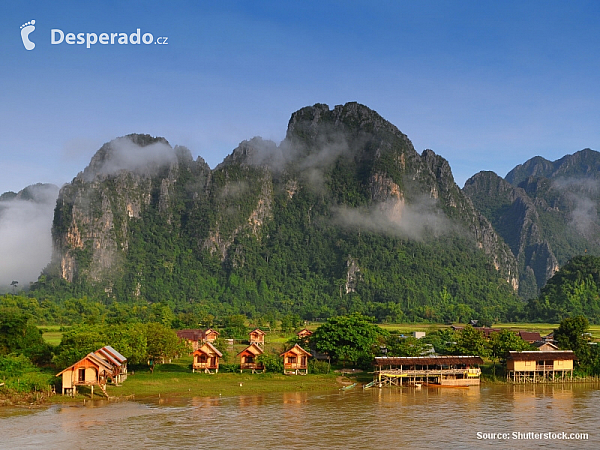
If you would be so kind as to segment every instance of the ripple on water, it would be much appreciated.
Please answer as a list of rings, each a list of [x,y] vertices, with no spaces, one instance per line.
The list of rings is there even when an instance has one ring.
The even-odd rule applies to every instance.
[[[600,448],[600,442],[595,434],[596,420],[600,412],[600,391],[593,387],[571,386],[485,386],[466,389],[403,389],[391,388],[324,393],[279,393],[229,397],[206,397],[163,399],[159,402],[126,402],[104,405],[56,405],[32,414],[0,416],[0,448],[85,448],[92,442],[101,442],[101,447],[126,446],[130,448],[187,448],[240,449],[249,447],[297,449],[316,448],[404,448],[417,449],[440,448],[455,449],[462,448],[564,448],[564,441],[493,441],[477,440],[476,432],[590,432],[590,441],[578,441],[574,448]]]

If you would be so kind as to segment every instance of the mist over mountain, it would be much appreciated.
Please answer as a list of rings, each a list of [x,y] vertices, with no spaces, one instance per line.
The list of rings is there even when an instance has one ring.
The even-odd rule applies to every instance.
[[[0,248],[3,253],[3,282],[34,280],[44,267],[42,275],[32,287],[32,295],[58,300],[85,295],[115,309],[116,316],[125,313],[115,305],[127,305],[127,311],[142,311],[150,304],[165,304],[177,313],[195,316],[234,314],[256,315],[296,313],[307,319],[359,311],[383,321],[424,320],[457,322],[476,317],[488,321],[524,317],[523,301],[534,298],[560,267],[577,254],[600,254],[600,225],[598,214],[600,198],[599,153],[587,149],[552,162],[538,156],[516,167],[504,179],[491,172],[480,172],[467,181],[462,191],[455,183],[448,162],[430,149],[418,154],[408,137],[370,108],[354,102],[332,108],[320,103],[292,113],[284,141],[277,143],[257,137],[243,141],[214,170],[184,147],[171,145],[165,138],[133,133],[102,145],[86,168],[61,188],[38,185],[0,196]]]
[[[59,190],[57,186],[50,184],[36,184],[27,187],[17,193],[13,192],[5,192],[0,197],[0,286],[9,286],[12,281],[18,281],[20,286],[26,286],[31,282],[36,281],[44,267],[50,262],[52,249],[51,228],[54,209]]]
[[[600,220],[598,213],[600,202],[600,153],[589,149],[585,149],[552,162],[537,156],[511,170],[504,179],[491,172],[480,172],[466,182],[463,190],[472,200],[475,205],[490,221],[509,246],[519,262],[520,294],[525,299],[535,298],[540,290],[556,271],[574,256],[586,254],[600,255]]]
[[[278,144],[257,137],[243,142],[212,171],[202,159],[193,160],[190,151],[149,135],[128,135],[105,144],[81,173],[59,191],[52,227],[53,259],[34,288],[37,295],[86,295],[106,303],[142,304],[163,302],[177,311],[216,314],[239,313],[248,315],[298,313],[307,319],[354,311],[373,315],[380,320],[465,320],[473,316],[508,319],[522,305],[515,294],[519,284],[516,258],[485,217],[455,183],[447,160],[429,150],[417,154],[407,136],[368,107],[352,102],[332,108],[320,103],[292,113],[285,140]]]

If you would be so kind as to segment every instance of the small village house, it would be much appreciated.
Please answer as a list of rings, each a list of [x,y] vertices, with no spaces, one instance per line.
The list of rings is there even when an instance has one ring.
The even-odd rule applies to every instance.
[[[553,381],[558,380],[564,380],[568,378],[573,378],[574,362],[577,358],[572,350],[554,350],[552,351],[510,351],[506,361],[507,373],[507,380],[517,383]]]
[[[214,341],[218,338],[219,334],[220,333],[215,330],[210,328],[204,331],[205,336],[204,339],[205,342],[214,343]]]
[[[284,360],[284,374],[308,374],[308,359],[312,355],[297,344],[289,350],[281,354]]]
[[[200,370],[204,371],[206,373],[213,373],[210,371],[218,372],[219,364],[219,359],[223,356],[221,352],[209,342],[206,342],[192,353],[193,359],[193,371]]]
[[[519,331],[518,336],[522,338],[525,342],[532,344],[537,341],[542,341],[542,338],[539,332],[535,332]]]
[[[196,351],[203,342],[205,342],[205,331],[200,329],[185,329],[177,331],[176,333],[179,338],[187,342],[192,352]]]
[[[90,353],[83,358],[57,374],[56,376],[62,376],[62,394],[76,395],[78,386],[86,386],[90,387],[92,396],[94,386],[98,386],[108,398],[105,388],[109,378],[112,377],[115,369],[112,364],[93,353]]]
[[[265,337],[266,333],[260,329],[256,328],[249,333],[249,341],[250,345],[255,344],[262,348],[264,348],[265,341]]]
[[[313,333],[313,332],[305,328],[304,328],[297,333],[298,338],[302,339],[310,337]]]
[[[252,370],[252,374],[258,371],[264,371],[264,365],[257,361],[257,357],[263,353],[262,348],[258,345],[253,343],[236,355],[240,358],[240,370]]]
[[[445,386],[468,386],[480,384],[481,371],[479,367],[483,362],[482,358],[478,356],[421,356],[417,357],[375,357],[374,382],[383,385],[395,385],[399,386],[411,384],[424,383]]]

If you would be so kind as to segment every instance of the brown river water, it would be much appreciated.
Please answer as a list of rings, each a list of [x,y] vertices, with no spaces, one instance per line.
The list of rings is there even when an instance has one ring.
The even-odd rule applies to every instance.
[[[64,404],[36,410],[0,408],[0,449],[172,448],[247,449],[304,449],[321,448],[344,449],[406,449],[553,448],[600,449],[600,390],[598,385],[561,385],[516,386],[492,385],[466,388],[375,388],[364,391],[359,388],[346,391],[277,393],[231,397],[164,398],[159,400],[111,402],[98,401],[75,405]],[[588,433],[586,440],[558,439],[563,433]],[[517,433],[558,433],[531,439],[517,439]],[[490,439],[490,433],[507,433],[508,437]]]

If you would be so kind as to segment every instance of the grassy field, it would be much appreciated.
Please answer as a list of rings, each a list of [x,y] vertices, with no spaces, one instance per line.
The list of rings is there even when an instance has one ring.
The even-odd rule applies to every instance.
[[[559,328],[559,324],[539,323],[515,323],[517,324],[509,323],[504,324],[495,324],[494,328],[508,329],[516,331],[522,330],[527,331],[538,331],[542,336],[549,333],[555,329]],[[588,332],[589,331],[594,339],[600,339],[600,325],[590,325]]]
[[[63,327],[61,326],[50,325],[46,326],[38,326],[38,328],[42,330],[42,335],[44,340],[51,345],[56,346],[60,343],[63,333],[64,332],[60,331]]]
[[[503,329],[507,329],[515,332],[522,331],[538,332],[543,336],[548,334],[559,327],[559,324],[545,323],[498,323],[491,326],[494,328]],[[449,328],[451,325],[439,324],[419,324],[409,323],[407,324],[381,324],[380,326],[387,330],[406,334],[410,334],[415,331],[431,332],[442,329]],[[590,325],[589,331],[592,335],[594,339],[600,339],[600,325]],[[459,326],[464,326],[464,324],[455,324]]]
[[[336,378],[339,374],[300,375],[288,376],[282,374],[220,373],[216,374],[192,373],[190,366],[192,361],[192,357],[186,357],[174,361],[172,364],[163,364],[156,367],[155,372],[151,373],[146,369],[130,374],[122,386],[108,386],[108,395],[117,397],[133,395],[137,398],[152,397],[171,397],[178,396],[182,397],[209,396],[233,396],[272,392],[289,392],[330,390],[339,388]]]

